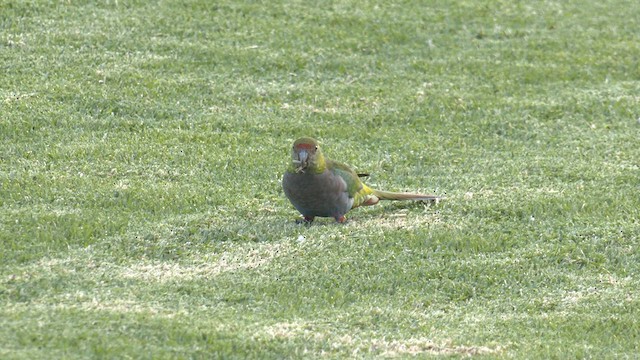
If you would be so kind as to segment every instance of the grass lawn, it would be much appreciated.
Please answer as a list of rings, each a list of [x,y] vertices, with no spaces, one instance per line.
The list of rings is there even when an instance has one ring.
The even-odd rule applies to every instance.
[[[0,1],[0,359],[97,358],[335,358],[408,357],[551,358],[636,358],[640,350],[640,7],[639,1],[268,1]],[[347,225],[321,218],[310,226],[295,225],[298,214],[285,198],[280,184],[293,140],[306,135],[320,139],[327,155],[371,174],[366,183],[383,190],[430,192],[448,196],[441,204],[386,203],[349,212]]]

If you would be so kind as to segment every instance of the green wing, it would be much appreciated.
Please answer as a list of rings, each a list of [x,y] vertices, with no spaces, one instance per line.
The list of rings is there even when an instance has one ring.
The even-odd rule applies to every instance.
[[[355,208],[370,200],[371,195],[373,194],[373,190],[364,184],[360,179],[357,173],[348,166],[342,163],[328,159],[326,159],[327,168],[336,175],[341,177],[347,183],[347,191],[350,197],[354,198],[354,202],[351,208]]]

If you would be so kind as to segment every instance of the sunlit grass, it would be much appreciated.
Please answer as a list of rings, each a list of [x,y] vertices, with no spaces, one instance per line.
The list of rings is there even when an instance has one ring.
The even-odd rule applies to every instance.
[[[0,2],[0,115],[0,358],[93,358],[97,357],[212,358],[477,356],[491,358],[625,358],[638,354],[640,194],[639,99],[640,88],[638,3],[620,0],[601,2],[466,3],[304,2],[237,3],[231,2]],[[386,203],[350,212],[345,226],[324,218],[307,227],[294,224],[298,215],[283,195],[280,183],[293,139],[305,135],[319,138],[327,155],[372,175],[365,180],[379,189],[425,191],[447,196],[441,204]]]

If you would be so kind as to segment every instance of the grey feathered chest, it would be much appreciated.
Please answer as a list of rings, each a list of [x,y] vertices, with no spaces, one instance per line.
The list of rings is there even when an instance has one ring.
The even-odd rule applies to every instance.
[[[327,170],[320,174],[310,174],[302,172],[295,173],[289,172],[285,172],[282,185],[286,196],[294,206],[302,215],[310,217],[316,216],[323,217],[330,217],[343,216],[351,209],[354,199],[350,197],[347,191],[347,184],[341,177]]]

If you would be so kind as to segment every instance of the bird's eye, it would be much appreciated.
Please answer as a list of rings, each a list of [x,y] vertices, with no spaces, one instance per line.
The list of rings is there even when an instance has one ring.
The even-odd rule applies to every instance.
[[[318,146],[315,146],[315,150],[318,150]]]

